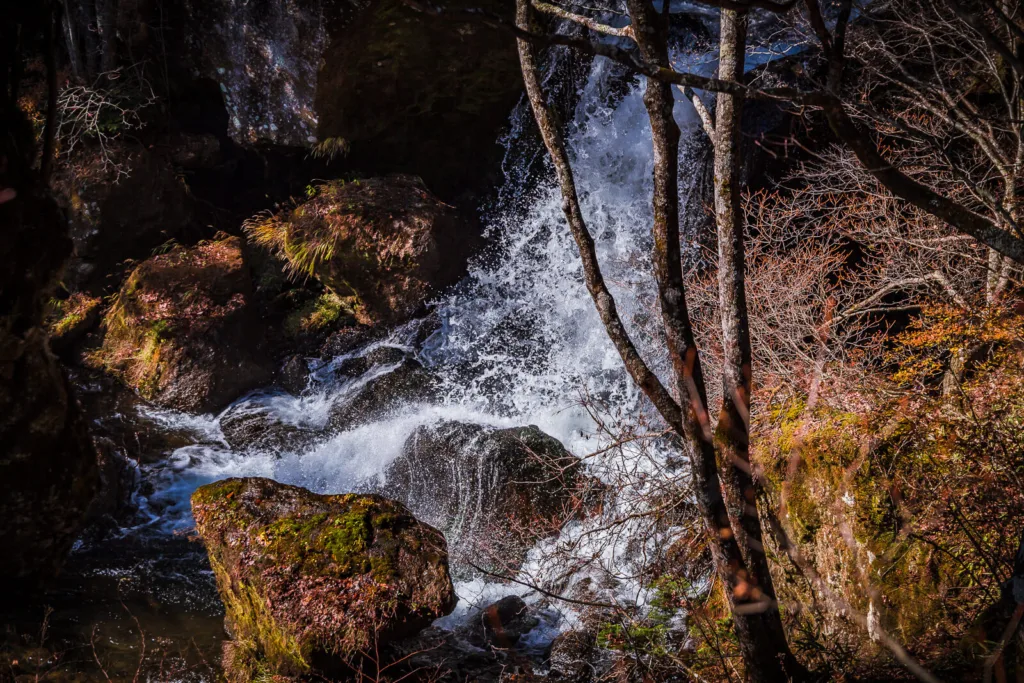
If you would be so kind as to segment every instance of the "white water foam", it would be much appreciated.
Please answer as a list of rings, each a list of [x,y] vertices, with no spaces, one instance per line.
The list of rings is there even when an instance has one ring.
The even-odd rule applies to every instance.
[[[609,340],[582,280],[580,258],[562,215],[562,199],[548,162],[539,180],[524,169],[539,152],[522,153],[526,140],[517,133],[528,127],[529,108],[522,104],[513,115],[508,157],[525,159],[509,171],[497,208],[488,212],[488,236],[494,249],[475,260],[466,279],[436,305],[441,327],[423,345],[419,360],[441,379],[443,399],[429,405],[406,405],[385,419],[336,433],[327,429],[331,407],[371,378],[339,379],[335,371],[343,361],[383,345],[407,346],[402,329],[381,343],[314,367],[310,387],[302,397],[269,390],[243,399],[286,424],[323,433],[295,451],[232,450],[219,429],[219,416],[195,417],[153,410],[148,417],[193,434],[198,443],[176,450],[166,461],[146,468],[145,477],[154,490],[142,501],[153,526],[169,532],[190,526],[188,498],[202,484],[232,476],[261,476],[327,493],[372,489],[415,428],[448,419],[497,426],[537,425],[579,455],[602,446],[590,416],[578,404],[581,390],[630,414],[648,410]],[[667,371],[657,331],[650,274],[652,157],[649,125],[639,78],[623,94],[620,70],[603,60],[597,60],[583,88],[568,139],[583,206],[607,280],[628,328],[656,371]],[[447,625],[467,617],[477,606],[511,593],[537,597],[524,587],[474,579],[457,585],[462,601]],[[696,134],[692,106],[680,97],[675,115],[691,136]],[[598,552],[594,561],[613,567],[626,552],[613,542]],[[544,548],[538,546],[526,561],[532,575],[544,572]],[[697,166],[683,154],[683,177]],[[643,602],[636,586],[625,586],[634,601]],[[580,533],[581,525],[573,524],[564,533]]]

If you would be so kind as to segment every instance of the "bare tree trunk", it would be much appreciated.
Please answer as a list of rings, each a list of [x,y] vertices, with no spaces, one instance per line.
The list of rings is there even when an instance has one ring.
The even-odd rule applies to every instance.
[[[679,226],[678,161],[680,132],[673,115],[674,100],[670,83],[648,78],[644,99],[651,120],[655,170],[653,202],[654,263],[661,310],[680,403],[673,398],[645,364],[622,325],[601,274],[592,239],[582,216],[569,159],[558,125],[544,96],[531,42],[520,38],[518,43],[525,86],[539,128],[558,175],[566,218],[580,251],[586,283],[610,337],[622,357],[627,370],[676,433],[691,446],[694,492],[704,520],[715,565],[733,609],[734,621],[748,675],[751,681],[782,681],[802,678],[806,672],[789,652],[769,579],[766,593],[759,571],[749,571],[737,536],[761,538],[754,499],[750,502],[755,526],[741,534],[735,532],[722,491],[701,366],[688,313],[682,271]],[[649,0],[627,0],[634,36],[646,62],[669,68],[666,16],[659,16]],[[536,32],[529,0],[517,0],[517,25],[523,32]],[[747,343],[747,382],[749,386],[749,337]],[[727,128],[735,133],[738,141],[738,127]],[[745,439],[741,451],[747,453]],[[737,274],[742,282],[742,267]]]
[[[806,672],[789,650],[763,543],[763,534],[757,506],[757,495],[749,454],[749,438],[752,358],[745,282],[744,221],[741,205],[740,171],[741,165],[741,119],[743,100],[742,96],[718,93],[716,105],[714,147],[714,196],[718,243],[718,282],[723,351],[723,398],[715,435],[715,444],[730,505],[730,515],[736,522],[733,526],[747,572],[730,598],[732,604],[744,603],[753,610],[736,610],[737,630],[747,630],[747,638],[740,640],[750,679],[770,681],[804,677]],[[719,53],[719,80],[743,83],[747,24],[747,12],[722,8]]]
[[[46,50],[44,57],[47,81],[47,107],[40,165],[40,180],[42,185],[48,186],[52,170],[56,135],[58,86],[57,77],[56,57],[57,9],[55,3],[47,3]]]
[[[112,71],[117,67],[116,30],[116,0],[96,0],[95,5],[97,24],[97,31],[100,37],[100,71],[104,73]]]
[[[99,75],[99,65],[100,48],[96,35],[96,21],[94,6],[90,0],[63,0],[66,26],[65,31],[68,51],[72,54],[72,63],[79,63],[78,76],[84,81],[91,81]]]
[[[561,127],[547,104],[542,88],[532,44],[520,38],[518,47],[526,91],[545,145],[555,167],[563,198],[563,211],[580,252],[586,284],[607,332],[620,355],[629,374],[672,428],[681,433],[682,427],[679,406],[640,356],[619,318],[614,300],[604,281],[597,258],[594,243],[584,220],[567,151],[561,136]],[[517,0],[517,25],[525,31],[535,30],[532,9],[528,0]]]
[[[64,32],[65,45],[68,55],[72,78],[76,82],[82,82],[84,79],[84,70],[83,58],[81,53],[80,42],[76,35],[75,22],[67,2],[62,2],[62,8],[61,21]]]

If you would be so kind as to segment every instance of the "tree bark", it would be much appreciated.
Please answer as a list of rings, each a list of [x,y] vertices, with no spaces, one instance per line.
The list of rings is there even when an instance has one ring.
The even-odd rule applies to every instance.
[[[644,98],[651,122],[655,169],[653,201],[654,264],[664,327],[679,403],[670,394],[644,363],[615,312],[614,302],[603,281],[592,240],[580,208],[569,159],[557,122],[543,94],[531,40],[522,36],[536,33],[530,0],[517,0],[517,27],[522,33],[518,42],[524,82],[542,136],[558,175],[566,218],[582,257],[585,280],[609,335],[623,359],[627,370],[672,428],[690,447],[694,492],[704,520],[715,565],[733,609],[736,630],[750,680],[767,682],[802,678],[804,672],[787,647],[769,576],[766,591],[761,572],[749,570],[738,537],[760,537],[755,500],[750,502],[755,525],[738,535],[730,520],[722,488],[701,365],[686,304],[679,233],[678,162],[680,132],[673,115],[674,100],[671,83],[648,77]],[[627,0],[633,32],[644,61],[659,70],[669,68],[666,16],[659,16],[649,0]],[[738,146],[738,120],[734,126],[724,126],[735,134]],[[749,387],[749,340],[747,336],[747,383]],[[738,74],[742,76],[742,37]],[[739,221],[738,196],[734,214]],[[745,301],[740,301],[745,322]],[[742,285],[742,266],[737,275]]]
[[[714,201],[717,227],[719,304],[722,329],[723,361],[723,398],[714,440],[734,522],[733,527],[746,570],[730,599],[736,614],[737,629],[749,679],[756,681],[786,680],[806,677],[806,671],[796,660],[788,647],[763,542],[763,534],[757,506],[757,494],[749,454],[749,439],[752,358],[745,281],[744,224],[740,192],[742,95],[719,93],[716,104],[714,146]],[[718,79],[743,83],[747,24],[747,12],[722,8],[721,13]]]
[[[530,41],[520,38],[518,44],[522,72],[527,95],[544,142],[557,174],[563,198],[563,211],[581,255],[585,281],[607,333],[621,356],[628,373],[671,427],[682,432],[680,407],[654,373],[647,366],[627,333],[617,312],[614,300],[603,279],[593,240],[584,220],[567,151],[560,133],[561,127],[547,104],[542,88],[533,46]],[[529,0],[517,0],[516,25],[523,31],[535,31],[533,12]]]

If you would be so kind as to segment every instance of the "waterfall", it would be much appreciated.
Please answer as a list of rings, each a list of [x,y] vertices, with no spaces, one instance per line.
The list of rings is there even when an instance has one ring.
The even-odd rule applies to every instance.
[[[584,285],[578,251],[562,215],[562,200],[551,165],[535,137],[529,106],[524,101],[513,111],[506,136],[505,180],[493,205],[483,210],[489,248],[474,259],[464,280],[435,303],[437,326],[424,342],[413,343],[423,326],[415,322],[372,344],[328,361],[311,361],[311,384],[300,397],[269,389],[240,400],[245,410],[261,411],[307,436],[282,449],[231,449],[220,430],[223,416],[191,417],[153,409],[147,416],[171,428],[191,432],[196,443],[176,450],[167,460],[143,467],[152,491],[140,499],[142,510],[151,516],[143,528],[166,533],[190,526],[188,495],[200,484],[231,476],[263,476],[323,493],[380,489],[383,474],[417,427],[453,420],[497,427],[536,425],[579,456],[602,447],[593,421],[578,399],[583,392],[628,415],[652,410],[627,375]],[[653,167],[648,116],[642,101],[643,78],[628,79],[621,68],[606,60],[593,60],[579,90],[566,133],[584,211],[608,283],[627,328],[652,367],[664,377],[669,370],[660,333],[650,258]],[[417,354],[419,361],[438,379],[440,397],[427,403],[410,402],[383,419],[338,431],[329,427],[331,408],[378,375],[394,370],[399,364],[381,365],[370,374],[353,378],[336,372],[347,362],[384,349]],[[706,167],[706,148],[691,104],[679,94],[675,115],[683,129],[680,188],[697,202],[701,194],[689,192]],[[476,577],[456,585],[463,600],[455,616],[464,613],[471,601],[510,590]],[[540,567],[539,550],[531,554],[529,564]]]

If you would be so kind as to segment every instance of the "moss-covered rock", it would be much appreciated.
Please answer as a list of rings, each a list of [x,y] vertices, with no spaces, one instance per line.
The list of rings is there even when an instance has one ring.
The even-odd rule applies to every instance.
[[[97,297],[91,297],[79,292],[71,295],[65,300],[51,300],[46,320],[51,346],[55,353],[62,354],[74,348],[90,330],[99,323],[103,301]]]
[[[799,398],[775,406],[758,420],[754,456],[764,468],[771,503],[803,557],[827,583],[833,597],[816,592],[789,562],[780,559],[773,569],[781,602],[800,612],[794,627],[804,634],[814,633],[821,651],[808,650],[814,659],[829,653],[857,659],[860,665],[888,661],[877,628],[883,628],[910,651],[926,660],[937,652],[956,653],[956,643],[968,633],[974,618],[998,593],[998,574],[1009,572],[1024,511],[1024,496],[1010,471],[1018,469],[1024,410],[1020,350],[1003,350],[969,382],[964,382],[962,407],[938,395],[884,393],[823,401],[809,409]],[[867,630],[834,602],[836,596],[868,619]]]
[[[403,505],[378,496],[349,494],[324,496],[262,478],[226,480],[198,488],[191,501],[198,532],[204,540],[226,610],[226,623],[234,641],[225,664],[231,680],[252,680],[257,672],[292,676],[345,669],[343,662],[358,659],[358,653],[415,634],[455,608],[456,598],[448,570],[447,546],[441,532],[416,520]]]
[[[284,259],[293,275],[317,277],[334,295],[316,303],[318,308],[295,320],[294,325],[320,325],[349,311],[362,324],[402,322],[412,317],[432,295],[457,281],[465,271],[466,261],[475,244],[475,232],[454,209],[433,196],[419,178],[406,175],[346,182],[334,181],[310,189],[310,198],[289,211],[270,217],[258,217],[247,223],[248,232],[256,242],[267,246]]]
[[[141,263],[126,280],[104,319],[105,334],[102,346],[91,359],[123,380],[144,398],[164,406],[195,412],[216,411],[247,391],[270,382],[273,372],[263,345],[259,316],[252,303],[252,284],[239,237],[232,237],[187,249],[179,247]]]

